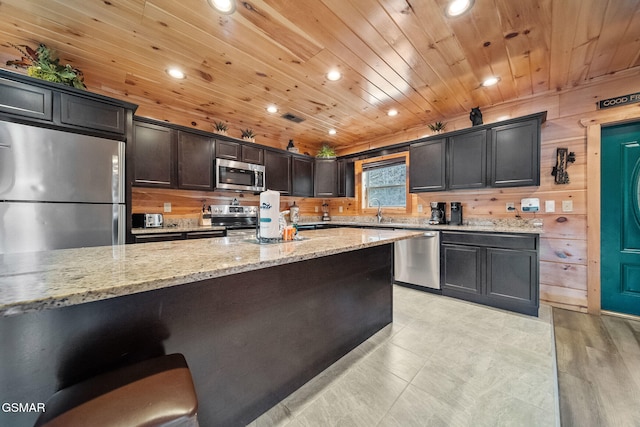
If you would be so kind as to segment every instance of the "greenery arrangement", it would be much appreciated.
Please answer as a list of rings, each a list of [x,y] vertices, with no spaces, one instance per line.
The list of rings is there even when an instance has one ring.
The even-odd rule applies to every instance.
[[[336,157],[336,152],[332,147],[325,143],[324,143],[319,150],[316,156],[316,157],[321,158],[332,158]]]
[[[242,129],[241,132],[242,139],[251,140],[253,141],[255,138],[255,133],[250,129]]]
[[[215,122],[214,124],[214,128],[216,132],[221,133],[226,133],[228,129],[228,126],[223,122]]]
[[[439,133],[445,130],[446,125],[447,124],[439,121],[436,122],[428,125],[429,129],[432,131]]]
[[[68,64],[60,66],[59,59],[55,57],[54,52],[45,45],[41,43],[35,50],[26,45],[19,45],[10,44],[15,48],[23,55],[21,59],[9,61],[6,62],[6,65],[18,68],[26,68],[29,76],[52,82],[60,83],[80,89],[86,89],[82,72]]]

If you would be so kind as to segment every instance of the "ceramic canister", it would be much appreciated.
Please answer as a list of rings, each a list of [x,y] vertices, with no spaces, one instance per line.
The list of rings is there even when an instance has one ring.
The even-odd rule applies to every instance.
[[[268,190],[267,191],[260,193],[260,238],[280,238],[279,223],[279,216],[280,194],[278,191]]]

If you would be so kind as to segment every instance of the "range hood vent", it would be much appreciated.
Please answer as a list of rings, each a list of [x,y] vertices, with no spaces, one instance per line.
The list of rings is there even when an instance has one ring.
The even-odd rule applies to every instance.
[[[281,116],[281,117],[285,119],[296,123],[300,123],[304,121],[306,119],[297,116],[291,113],[286,113]]]

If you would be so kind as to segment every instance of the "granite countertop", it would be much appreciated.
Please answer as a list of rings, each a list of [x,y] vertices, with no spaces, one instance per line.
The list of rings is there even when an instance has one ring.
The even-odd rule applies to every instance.
[[[303,231],[298,234],[305,240],[268,244],[258,244],[255,240],[244,237],[227,237],[60,250],[19,254],[0,255],[0,315],[7,316],[100,300],[260,269],[390,243],[420,235],[418,231],[342,228]]]

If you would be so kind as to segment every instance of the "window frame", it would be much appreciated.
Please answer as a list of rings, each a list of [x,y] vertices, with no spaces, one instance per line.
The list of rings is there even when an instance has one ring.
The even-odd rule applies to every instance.
[[[360,199],[358,204],[359,212],[365,215],[369,214],[373,215],[377,214],[378,207],[368,207],[367,194],[363,178],[363,169],[366,169],[366,164],[390,161],[396,159],[400,161],[404,160],[406,170],[405,189],[405,207],[382,207],[383,213],[392,214],[410,214],[412,211],[412,198],[409,189],[409,170],[410,166],[409,159],[409,151],[402,152],[360,160],[355,162],[356,187],[360,189],[357,193]]]

